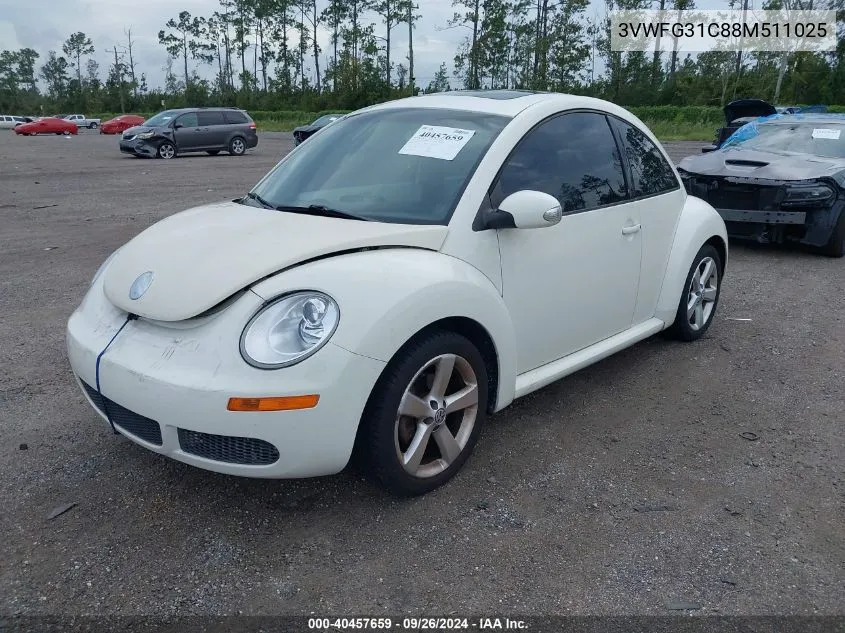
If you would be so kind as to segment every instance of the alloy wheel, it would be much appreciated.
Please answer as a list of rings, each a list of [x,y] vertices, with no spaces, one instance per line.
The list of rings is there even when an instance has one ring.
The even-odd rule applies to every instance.
[[[712,316],[718,294],[719,273],[717,264],[712,257],[704,257],[698,264],[690,282],[687,299],[687,317],[691,330],[697,331],[704,327]]]
[[[237,155],[244,153],[245,149],[245,143],[239,138],[237,138],[232,141],[231,146],[232,152]]]
[[[476,375],[470,363],[464,357],[454,354],[442,354],[428,361],[415,375],[406,388],[397,411],[394,436],[397,458],[406,472],[415,477],[426,478],[435,476],[447,469],[463,452],[472,434],[478,414],[479,389]]]

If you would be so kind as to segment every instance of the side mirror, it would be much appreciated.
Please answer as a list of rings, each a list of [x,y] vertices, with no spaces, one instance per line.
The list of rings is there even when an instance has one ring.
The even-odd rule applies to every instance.
[[[711,145],[700,148],[702,153],[707,153],[715,151],[719,148],[718,147],[714,145]]]
[[[181,123],[176,122],[176,123],[173,124],[173,129],[176,130],[177,130],[184,127],[185,126]]]
[[[521,190],[506,197],[499,206],[497,214],[503,214],[512,217],[512,227],[520,229],[541,228],[553,226],[562,220],[562,208],[558,200],[547,193],[530,190]]]

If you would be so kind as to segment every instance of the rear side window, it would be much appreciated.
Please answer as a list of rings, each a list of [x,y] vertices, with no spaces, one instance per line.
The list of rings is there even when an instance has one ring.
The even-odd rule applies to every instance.
[[[243,112],[235,111],[225,111],[224,114],[226,122],[230,124],[242,124],[250,122],[248,118]]]
[[[199,126],[206,126],[223,125],[224,123],[223,113],[219,111],[201,111],[197,113],[198,123]]]
[[[611,118],[621,136],[632,174],[632,197],[645,197],[679,189],[679,183],[674,171],[654,144],[642,131],[618,119]]]
[[[557,116],[544,122],[529,132],[507,160],[501,172],[495,204],[514,192],[526,189],[545,192],[558,199],[565,213],[579,212],[621,202],[627,199],[627,189],[621,156],[607,119],[599,113],[578,112]]]

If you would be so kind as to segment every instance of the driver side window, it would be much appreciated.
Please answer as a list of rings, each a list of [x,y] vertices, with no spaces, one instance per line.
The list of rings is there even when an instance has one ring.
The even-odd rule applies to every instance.
[[[197,114],[192,112],[193,113],[187,113],[179,117],[176,122],[187,128],[198,127],[198,121]]]
[[[517,191],[528,189],[545,192],[558,199],[565,213],[580,212],[625,201],[628,197],[628,189],[622,164],[622,158],[606,118],[602,114],[587,112],[576,112],[557,116],[542,123],[527,134],[506,161],[492,195],[493,206],[497,207],[505,197]]]

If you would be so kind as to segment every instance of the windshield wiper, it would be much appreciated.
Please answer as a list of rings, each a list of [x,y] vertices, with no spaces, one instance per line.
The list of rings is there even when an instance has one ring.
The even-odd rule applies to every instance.
[[[366,221],[370,221],[369,218],[364,217],[328,207],[324,205],[313,204],[308,206],[286,205],[281,205],[274,207],[278,211],[330,217]]]
[[[258,202],[260,204],[265,208],[274,210],[277,208],[259,195],[253,192],[248,192],[247,197]]]

